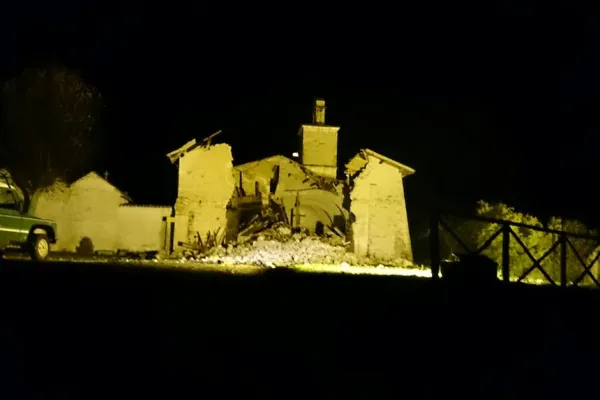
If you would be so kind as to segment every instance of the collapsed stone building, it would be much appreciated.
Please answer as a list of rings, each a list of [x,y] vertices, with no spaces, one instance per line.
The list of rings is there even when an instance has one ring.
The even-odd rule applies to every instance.
[[[178,165],[178,194],[172,219],[174,251],[190,246],[203,247],[235,241],[249,232],[258,230],[276,222],[285,224],[293,230],[301,230],[313,235],[326,235],[342,237],[354,253],[384,260],[398,259],[413,260],[404,192],[403,178],[414,173],[413,169],[369,149],[363,149],[345,165],[344,179],[338,179],[338,134],[340,127],[327,125],[325,121],[325,100],[315,100],[312,124],[302,124],[298,132],[299,152],[293,155],[300,160],[278,155],[235,166],[233,162],[231,147],[226,143],[212,144],[213,139],[220,131],[201,141],[192,140],[167,155],[171,162]]]

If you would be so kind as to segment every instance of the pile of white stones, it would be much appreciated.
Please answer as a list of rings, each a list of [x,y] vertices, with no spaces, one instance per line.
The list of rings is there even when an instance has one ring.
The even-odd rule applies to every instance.
[[[306,264],[349,265],[362,266],[376,266],[383,263],[368,257],[361,257],[347,251],[344,246],[334,245],[321,240],[317,237],[305,237],[301,239],[285,241],[268,240],[259,238],[250,244],[216,248],[208,254],[195,260],[207,263],[222,263],[227,265],[240,264],[273,266],[288,266]],[[411,263],[405,260],[398,260],[393,262],[386,262],[384,265],[398,267],[415,267]]]

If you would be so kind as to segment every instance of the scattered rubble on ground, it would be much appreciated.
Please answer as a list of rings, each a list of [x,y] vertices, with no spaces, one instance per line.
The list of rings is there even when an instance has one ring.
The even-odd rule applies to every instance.
[[[416,266],[405,260],[399,260],[384,262],[367,257],[361,257],[347,250],[348,243],[341,232],[330,229],[322,236],[309,236],[307,232],[295,229],[281,222],[277,222],[267,227],[257,221],[255,230],[250,227],[241,232],[236,243],[231,243],[226,246],[217,246],[198,254],[188,249],[178,256],[186,260],[215,264],[234,265],[238,264],[249,265],[259,265],[271,267],[311,264],[369,266],[374,266],[378,265],[396,267],[415,268]]]
[[[343,233],[334,228],[327,228],[322,236],[310,235],[307,231],[293,228],[284,222],[271,219],[258,218],[253,220],[240,231],[236,242],[225,245],[214,244],[211,248],[203,247],[199,249],[184,249],[182,253],[169,256],[163,253],[156,252],[134,253],[122,251],[103,254],[97,251],[92,255],[86,257],[76,253],[53,253],[48,260],[58,262],[123,263],[144,263],[163,264],[175,267],[191,268],[195,265],[219,265],[232,268],[251,267],[270,267],[315,266],[338,266],[342,268],[359,267],[377,267],[388,270],[390,266],[413,270],[421,268],[404,259],[384,262],[373,258],[360,256],[348,250],[349,246]]]
[[[340,268],[367,267],[377,267],[383,270],[395,269],[390,267],[396,267],[414,270],[421,268],[404,259],[382,261],[371,257],[358,255],[350,251],[350,245],[341,229],[331,226],[324,226],[321,235],[311,234],[307,230],[290,226],[283,212],[272,202],[268,206],[263,207],[239,226],[233,240],[210,240],[219,236],[218,231],[197,243],[186,244],[180,252],[168,256],[162,253],[150,252],[136,254],[124,251],[120,251],[110,254],[100,254],[96,250],[93,255],[82,259],[80,255],[57,254],[52,258],[57,261],[72,261],[130,263],[151,262],[155,264],[162,264],[185,268],[194,268],[194,265],[219,265],[225,268],[233,269],[245,267],[285,267],[336,266]]]

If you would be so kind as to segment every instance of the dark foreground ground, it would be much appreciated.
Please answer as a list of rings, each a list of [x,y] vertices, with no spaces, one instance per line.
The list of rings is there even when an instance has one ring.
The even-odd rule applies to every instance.
[[[277,271],[259,276],[238,276],[87,265],[35,264],[5,261],[0,267],[0,292],[2,309],[0,327],[1,398],[50,398],[54,399],[91,398],[239,398],[314,399],[447,398],[451,396],[487,398],[541,398],[545,396],[577,398],[594,393],[600,293],[532,287],[490,287],[479,290],[451,287],[424,279],[286,274]]]

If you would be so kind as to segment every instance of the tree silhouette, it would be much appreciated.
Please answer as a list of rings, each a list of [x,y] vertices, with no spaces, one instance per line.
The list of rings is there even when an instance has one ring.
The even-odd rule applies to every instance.
[[[1,91],[2,109],[2,132],[0,136],[0,165],[9,171],[15,183],[22,190],[24,197],[24,211],[28,210],[34,191],[48,187],[59,179],[69,183],[86,172],[92,154],[96,121],[101,105],[101,95],[95,88],[85,83],[81,76],[59,65],[53,64],[43,68],[27,68],[18,76],[4,83]]]

